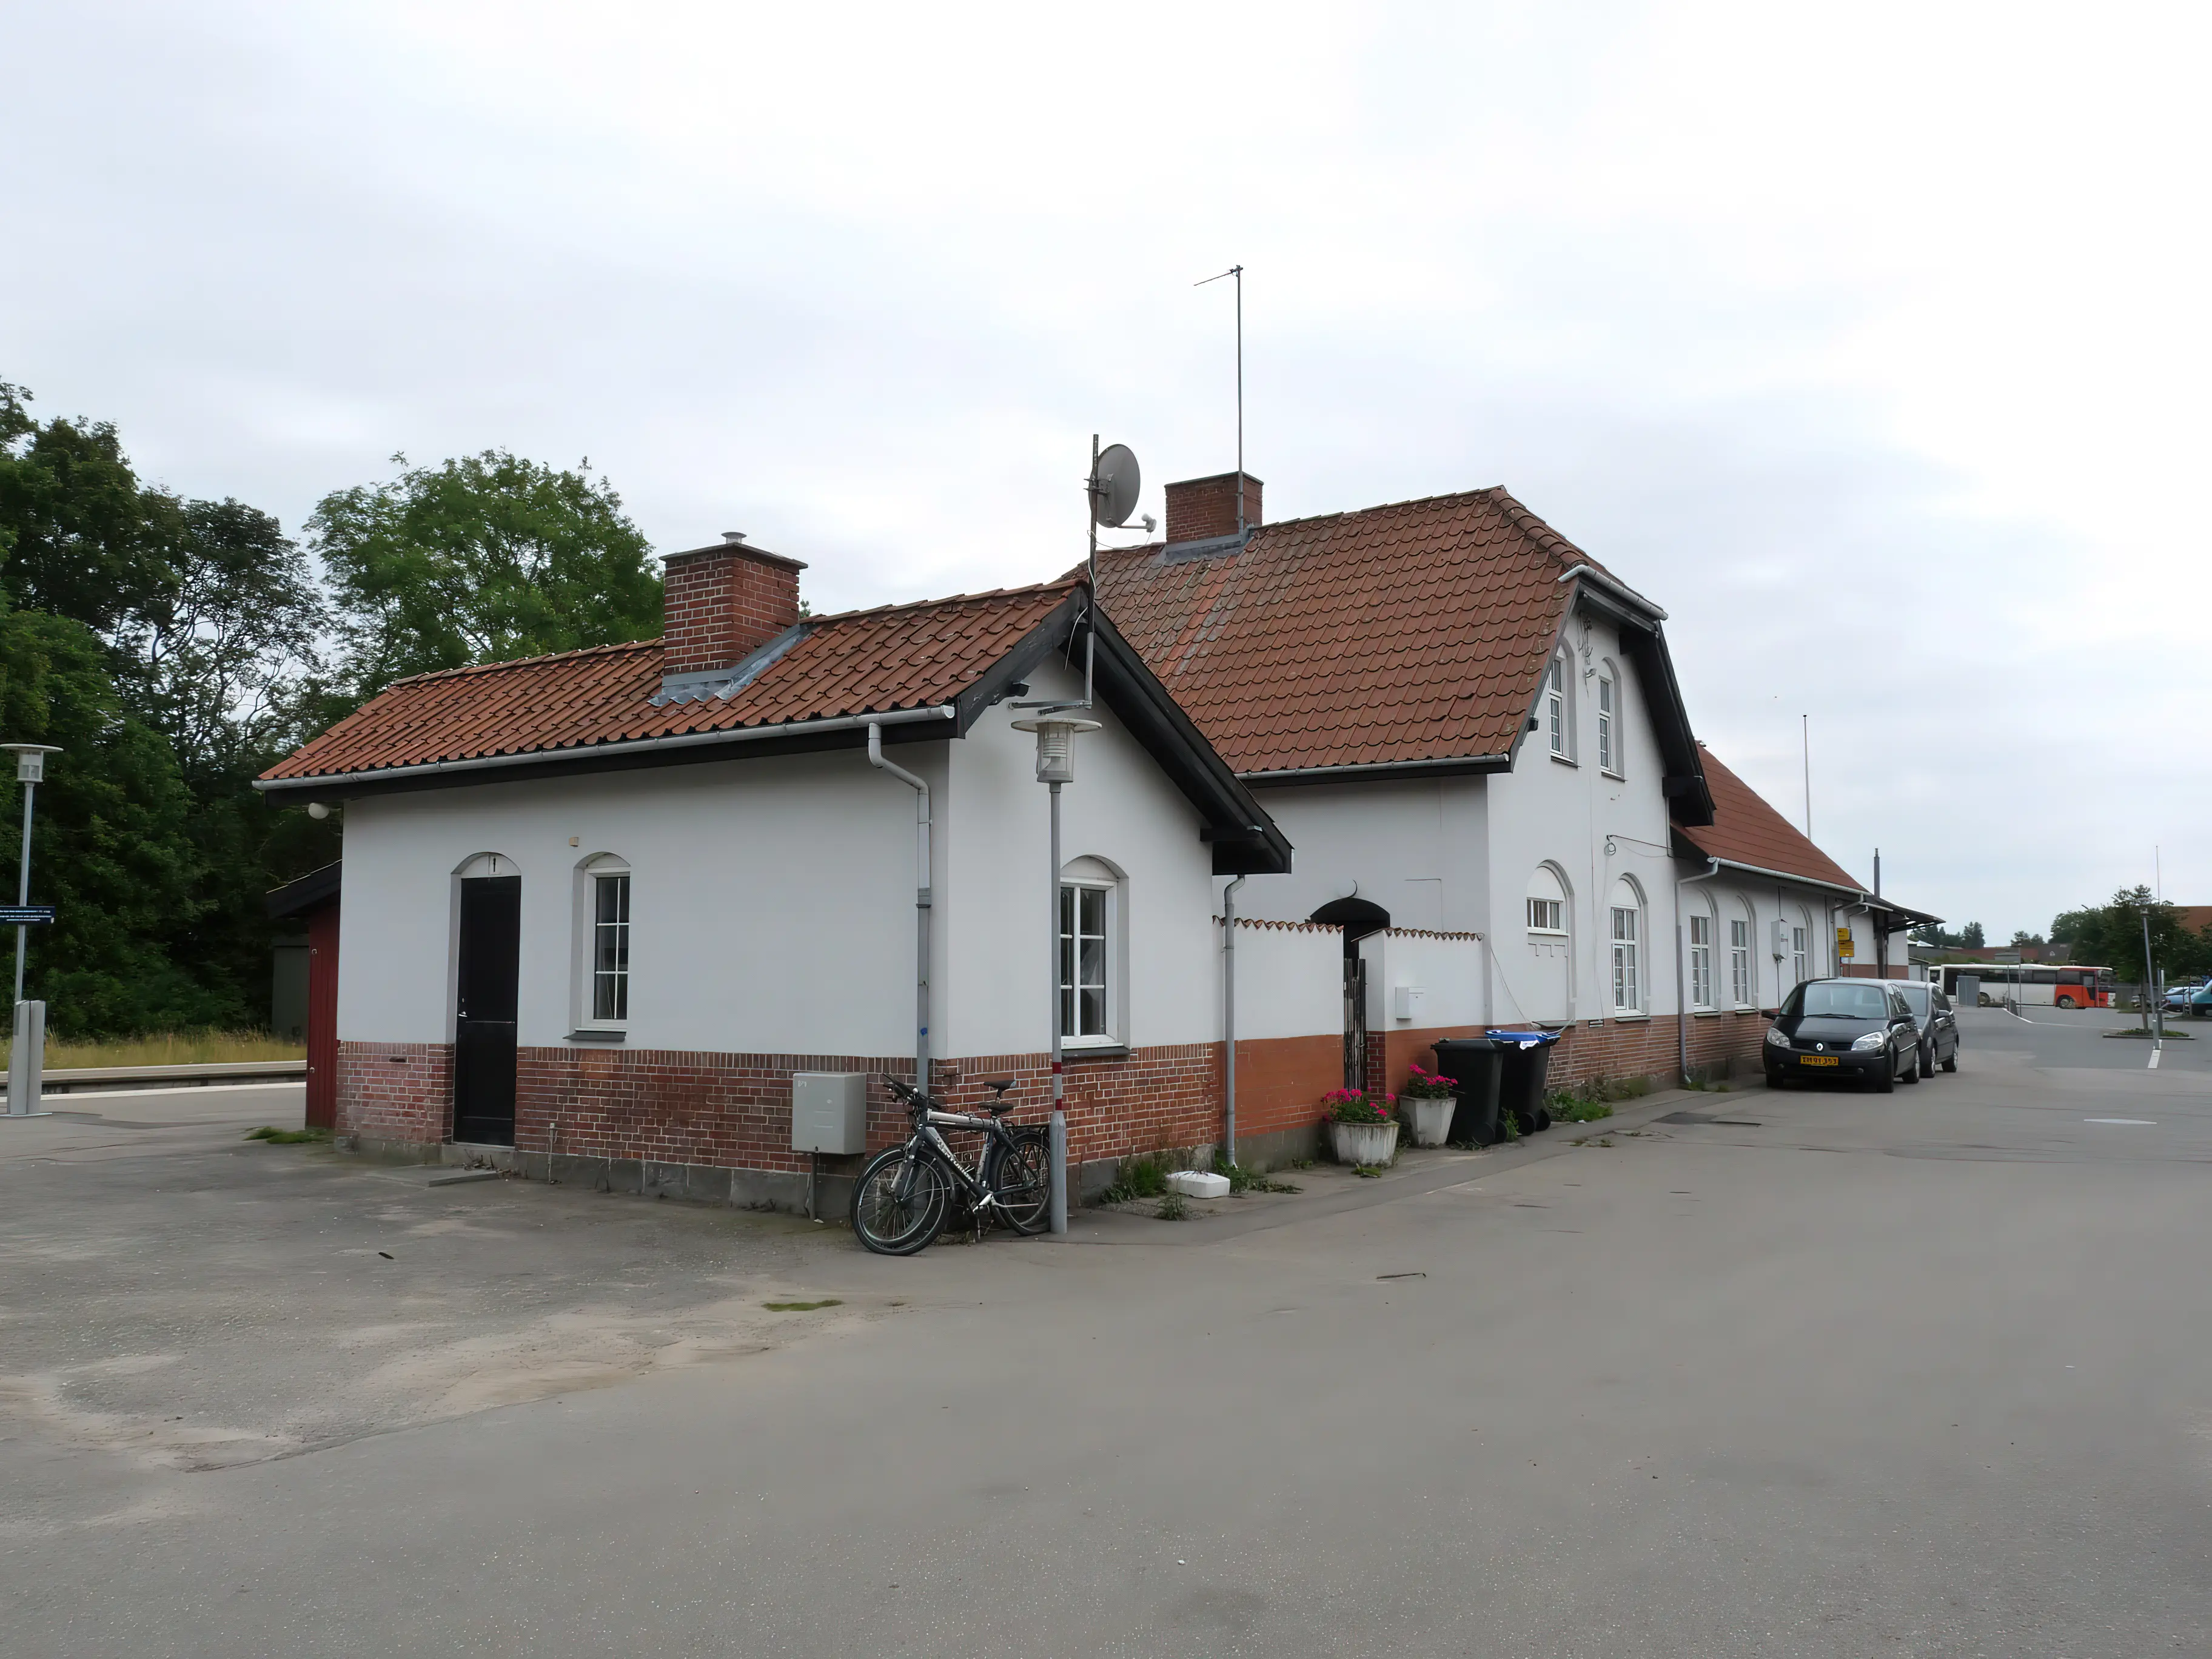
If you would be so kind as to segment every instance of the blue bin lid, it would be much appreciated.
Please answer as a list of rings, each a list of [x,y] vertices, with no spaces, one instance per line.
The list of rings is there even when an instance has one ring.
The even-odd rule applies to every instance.
[[[1553,1032],[1499,1030],[1487,1030],[1485,1036],[1492,1040],[1523,1048],[1551,1045],[1559,1041],[1559,1033]]]

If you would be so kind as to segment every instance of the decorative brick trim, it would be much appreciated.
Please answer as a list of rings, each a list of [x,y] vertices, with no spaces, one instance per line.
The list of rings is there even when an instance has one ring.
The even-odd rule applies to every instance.
[[[1269,932],[1326,933],[1340,935],[1344,930],[1340,924],[1325,924],[1309,921],[1285,921],[1239,916],[1234,921],[1236,927]],[[1217,928],[1221,925],[1222,918],[1217,915],[1212,918]]]

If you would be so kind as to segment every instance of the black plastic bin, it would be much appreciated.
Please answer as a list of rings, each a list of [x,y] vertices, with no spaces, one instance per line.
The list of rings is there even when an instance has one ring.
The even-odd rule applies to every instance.
[[[1501,1045],[1486,1037],[1441,1040],[1434,1045],[1438,1074],[1453,1080],[1457,1104],[1448,1140],[1456,1144],[1491,1145],[1504,1138],[1499,1119]]]
[[[1549,1127],[1551,1121],[1545,1102],[1549,1054],[1559,1035],[1554,1032],[1494,1030],[1486,1034],[1501,1050],[1499,1102],[1501,1114],[1510,1113],[1517,1121],[1525,1134]]]

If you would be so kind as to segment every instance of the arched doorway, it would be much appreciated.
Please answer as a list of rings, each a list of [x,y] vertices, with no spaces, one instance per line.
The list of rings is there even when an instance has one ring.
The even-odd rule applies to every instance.
[[[1343,998],[1344,1087],[1364,1088],[1368,1044],[1365,970],[1358,952],[1358,941],[1390,926],[1389,914],[1378,905],[1354,896],[1332,901],[1317,908],[1308,920],[1315,923],[1343,927]]]

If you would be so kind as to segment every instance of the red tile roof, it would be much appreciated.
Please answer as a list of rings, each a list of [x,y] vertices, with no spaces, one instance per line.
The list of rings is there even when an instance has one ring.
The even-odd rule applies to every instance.
[[[1156,547],[1099,555],[1102,607],[1231,767],[1245,775],[1326,766],[1496,756],[1510,754],[1534,697],[1571,594],[1559,577],[1577,564],[1602,568],[1498,487],[1262,526],[1236,555],[1171,562]]]
[[[1699,744],[1703,769],[1714,803],[1715,820],[1709,825],[1677,826],[1675,832],[1705,856],[1863,891],[1862,885]]]
[[[655,706],[663,678],[659,641],[600,647],[418,677],[400,682],[264,774],[270,780],[317,777],[500,755],[565,750],[616,742],[923,708],[949,702],[1045,621],[1075,586],[1066,581],[815,618],[805,635],[733,696]]]

